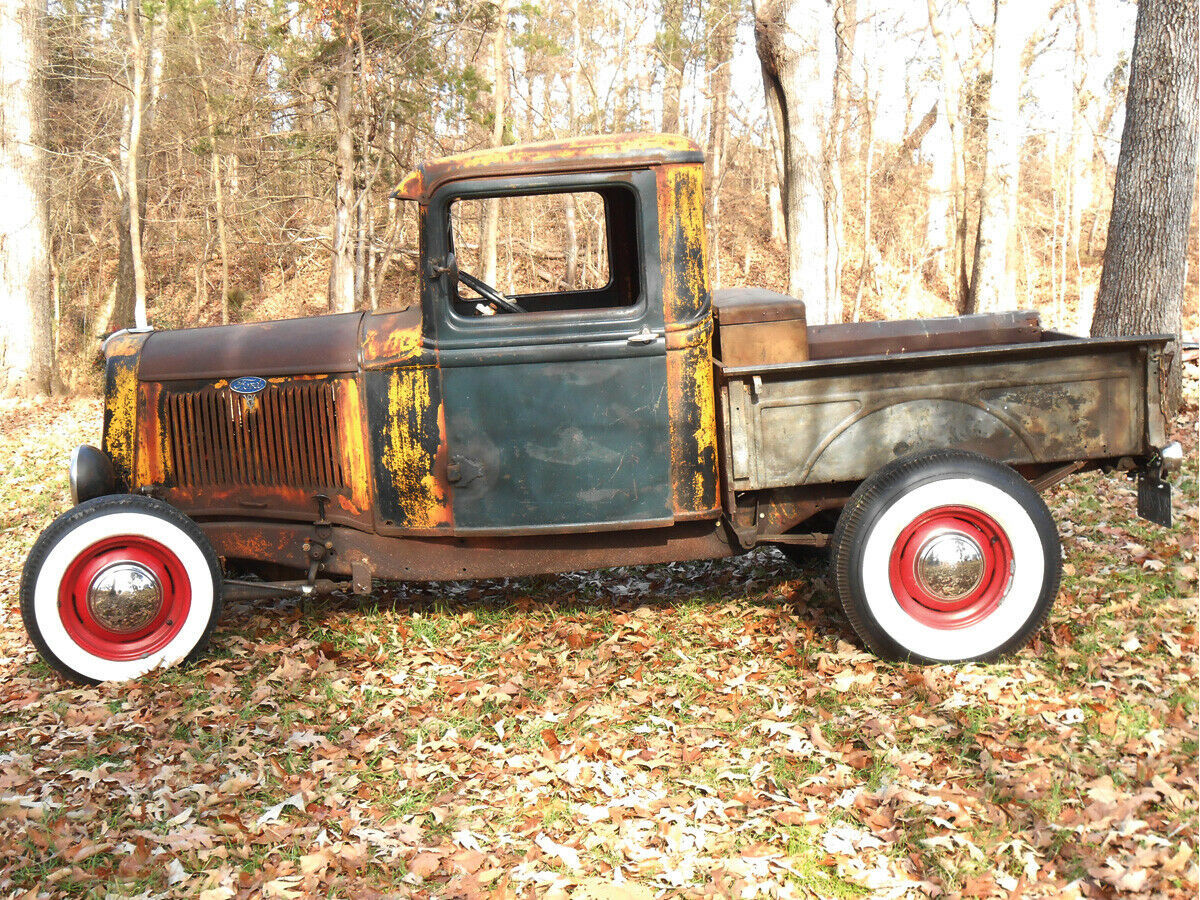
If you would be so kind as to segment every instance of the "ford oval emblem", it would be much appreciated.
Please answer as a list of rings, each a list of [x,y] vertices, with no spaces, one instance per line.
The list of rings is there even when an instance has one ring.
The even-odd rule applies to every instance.
[[[260,377],[254,376],[244,376],[235,379],[230,382],[230,387],[234,392],[244,395],[252,395],[261,392],[267,385],[266,380]]]

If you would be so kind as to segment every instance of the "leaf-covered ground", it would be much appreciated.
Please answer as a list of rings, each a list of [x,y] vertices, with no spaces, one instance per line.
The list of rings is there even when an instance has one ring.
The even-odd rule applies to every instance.
[[[99,404],[89,399],[0,408],[0,895],[265,897],[480,896],[650,897],[655,896],[1196,896],[1197,887],[1197,498],[1195,380],[1190,413],[1175,424],[1190,460],[1176,497],[1177,527],[1165,531],[1135,518],[1133,486],[1122,478],[1088,474],[1049,494],[1066,550],[1065,589],[1049,623],[1031,646],[1003,665],[928,668],[884,664],[861,651],[818,566],[796,570],[772,549],[726,562],[624,569],[517,581],[386,587],[366,602],[338,596],[309,604],[231,605],[203,662],[127,685],[78,690],[58,680],[27,643],[16,605],[20,566],[39,529],[68,505],[64,462],[74,443],[98,440]]]

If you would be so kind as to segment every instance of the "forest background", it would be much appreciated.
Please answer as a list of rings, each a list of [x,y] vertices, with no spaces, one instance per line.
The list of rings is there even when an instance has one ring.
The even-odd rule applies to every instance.
[[[1137,9],[1128,0],[1060,0],[1050,3],[847,0],[750,5],[746,0],[568,0],[544,3],[393,0],[172,0],[123,5],[107,0],[51,0],[46,11],[39,119],[46,154],[55,390],[96,391],[100,337],[143,320],[165,329],[410,304],[415,291],[416,217],[387,193],[420,160],[483,146],[625,131],[682,132],[707,152],[707,223],[713,286],[759,285],[805,295],[811,321],[933,316],[988,309],[1035,308],[1049,326],[1087,334],[1102,270]],[[780,129],[764,93],[763,66],[775,29],[810,41],[791,86],[814,98],[800,108],[820,156],[819,187],[827,234],[819,240],[786,241]],[[573,247],[546,246],[551,230],[508,210],[485,250],[543,273],[587,250],[589,220],[570,230]],[[1189,265],[1183,302],[1185,333],[1196,329],[1197,272]],[[1187,259],[1196,258],[1196,203],[1192,204]],[[803,290],[806,265],[823,291]]]

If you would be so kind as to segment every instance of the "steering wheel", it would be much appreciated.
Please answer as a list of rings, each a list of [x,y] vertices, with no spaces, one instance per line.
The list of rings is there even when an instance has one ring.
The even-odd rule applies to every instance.
[[[488,303],[499,311],[510,313],[522,313],[526,311],[493,287],[467,272],[461,270],[457,273],[459,280],[477,293]]]

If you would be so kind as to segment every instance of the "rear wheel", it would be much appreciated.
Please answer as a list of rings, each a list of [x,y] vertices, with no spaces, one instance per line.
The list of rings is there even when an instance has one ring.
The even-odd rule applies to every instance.
[[[170,666],[201,654],[220,615],[222,582],[218,559],[206,538],[191,519],[161,501],[139,496],[104,496],[81,504],[56,519],[37,540],[26,562],[21,585],[20,604],[23,621],[35,646],[46,661],[67,678],[81,682],[120,681],[135,678],[155,668]]]
[[[1061,569],[1061,549],[1053,519],[1039,494],[1013,470],[981,455],[957,451],[940,451],[915,455],[892,462],[862,484],[843,511],[832,539],[831,556],[837,589],[844,608],[857,633],[872,650],[883,658],[926,662],[991,661],[1021,648],[1044,621],[1058,592]]]

